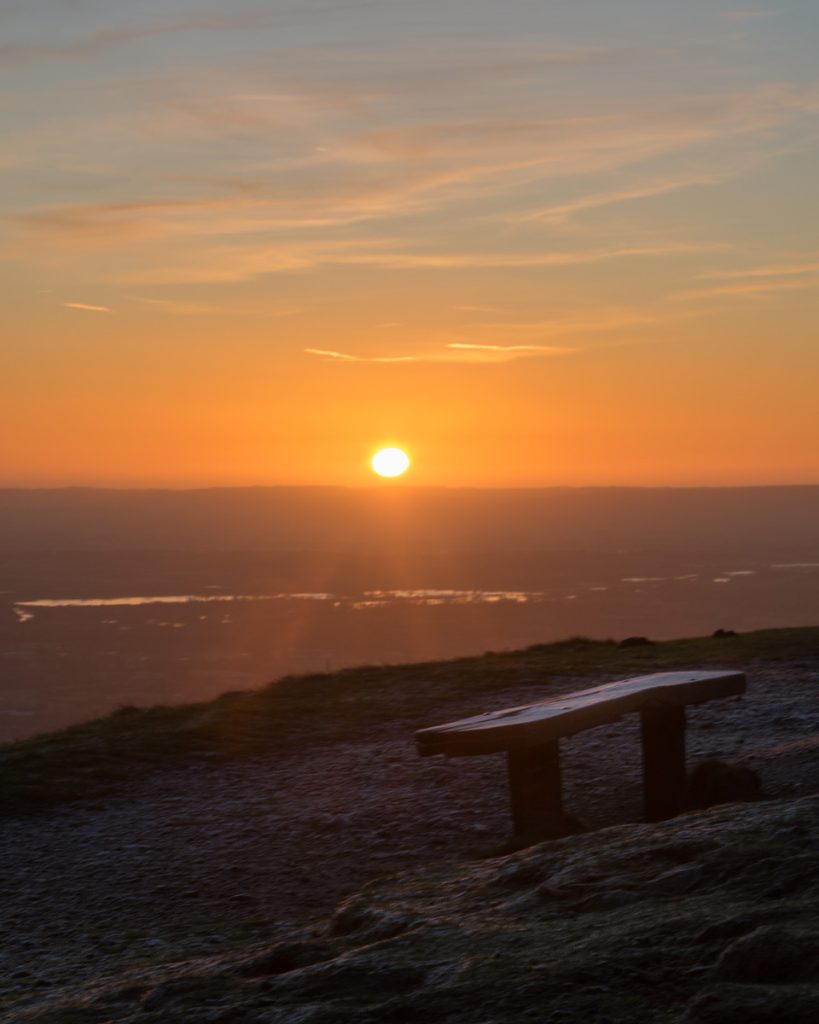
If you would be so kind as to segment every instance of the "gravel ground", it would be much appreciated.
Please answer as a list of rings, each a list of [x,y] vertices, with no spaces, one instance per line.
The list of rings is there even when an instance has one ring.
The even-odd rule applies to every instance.
[[[397,724],[375,742],[336,744],[273,760],[262,758],[223,765],[200,764],[144,780],[114,799],[76,804],[23,820],[3,821],[0,872],[3,911],[0,921],[0,1006],[38,998],[66,983],[120,971],[126,966],[221,953],[242,944],[273,940],[280,932],[328,913],[339,900],[374,877],[442,858],[473,857],[508,838],[510,826],[503,758],[423,759],[416,756],[411,729]],[[781,797],[819,792],[819,665],[812,663],[751,668],[747,696],[688,709],[688,763],[711,756],[747,763],[759,771],[767,797]],[[620,722],[583,733],[562,744],[565,805],[593,828],[640,819],[640,753],[637,715]],[[447,718],[543,699],[541,687],[504,692]],[[603,681],[558,680],[548,693],[558,694]]]

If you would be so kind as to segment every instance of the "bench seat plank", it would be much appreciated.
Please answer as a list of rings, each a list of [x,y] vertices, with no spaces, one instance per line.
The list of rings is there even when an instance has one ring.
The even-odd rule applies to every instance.
[[[746,684],[744,672],[724,671],[681,671],[657,673],[613,682],[531,705],[488,713],[417,731],[416,740],[419,754],[426,756],[440,754],[451,756],[468,756],[524,749],[576,734],[581,731],[618,720],[622,715],[654,707],[680,707],[744,693]]]

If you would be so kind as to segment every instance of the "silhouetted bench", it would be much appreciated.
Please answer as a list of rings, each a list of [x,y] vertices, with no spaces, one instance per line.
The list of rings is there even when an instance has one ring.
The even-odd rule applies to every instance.
[[[514,831],[519,835],[546,836],[558,834],[563,817],[558,740],[588,729],[615,721],[632,712],[640,712],[643,755],[644,812],[646,821],[658,821],[675,815],[680,811],[685,779],[685,706],[744,693],[746,684],[744,673],[733,671],[663,672],[619,681],[526,706],[491,712],[415,732],[420,755],[470,756],[506,752]]]

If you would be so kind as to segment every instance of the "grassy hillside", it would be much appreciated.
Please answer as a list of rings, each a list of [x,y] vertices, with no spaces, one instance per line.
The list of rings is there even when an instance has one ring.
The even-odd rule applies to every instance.
[[[146,773],[198,759],[229,760],[252,755],[372,736],[378,726],[405,724],[408,733],[456,714],[465,698],[485,694],[489,710],[505,690],[543,683],[544,699],[552,676],[577,676],[592,680],[668,669],[750,665],[760,661],[819,661],[819,627],[760,631],[733,637],[685,639],[620,649],[615,643],[580,639],[445,662],[350,669],[335,673],[285,678],[259,690],[227,693],[210,702],[148,709],[124,708],[100,720],[0,747],[0,815],[21,815],[78,798],[105,796]]]

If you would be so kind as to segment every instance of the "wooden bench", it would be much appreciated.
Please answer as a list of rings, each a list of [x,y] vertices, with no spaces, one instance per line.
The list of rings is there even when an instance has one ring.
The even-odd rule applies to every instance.
[[[646,821],[656,821],[675,816],[680,811],[685,781],[685,706],[742,694],[746,686],[745,673],[734,671],[677,671],[641,676],[583,690],[535,704],[483,714],[415,732],[418,750],[422,756],[441,754],[449,756],[469,756],[506,752],[514,832],[526,836],[548,836],[558,834],[563,817],[558,740],[582,731],[619,720],[625,713],[640,712],[643,756],[644,813]]]

